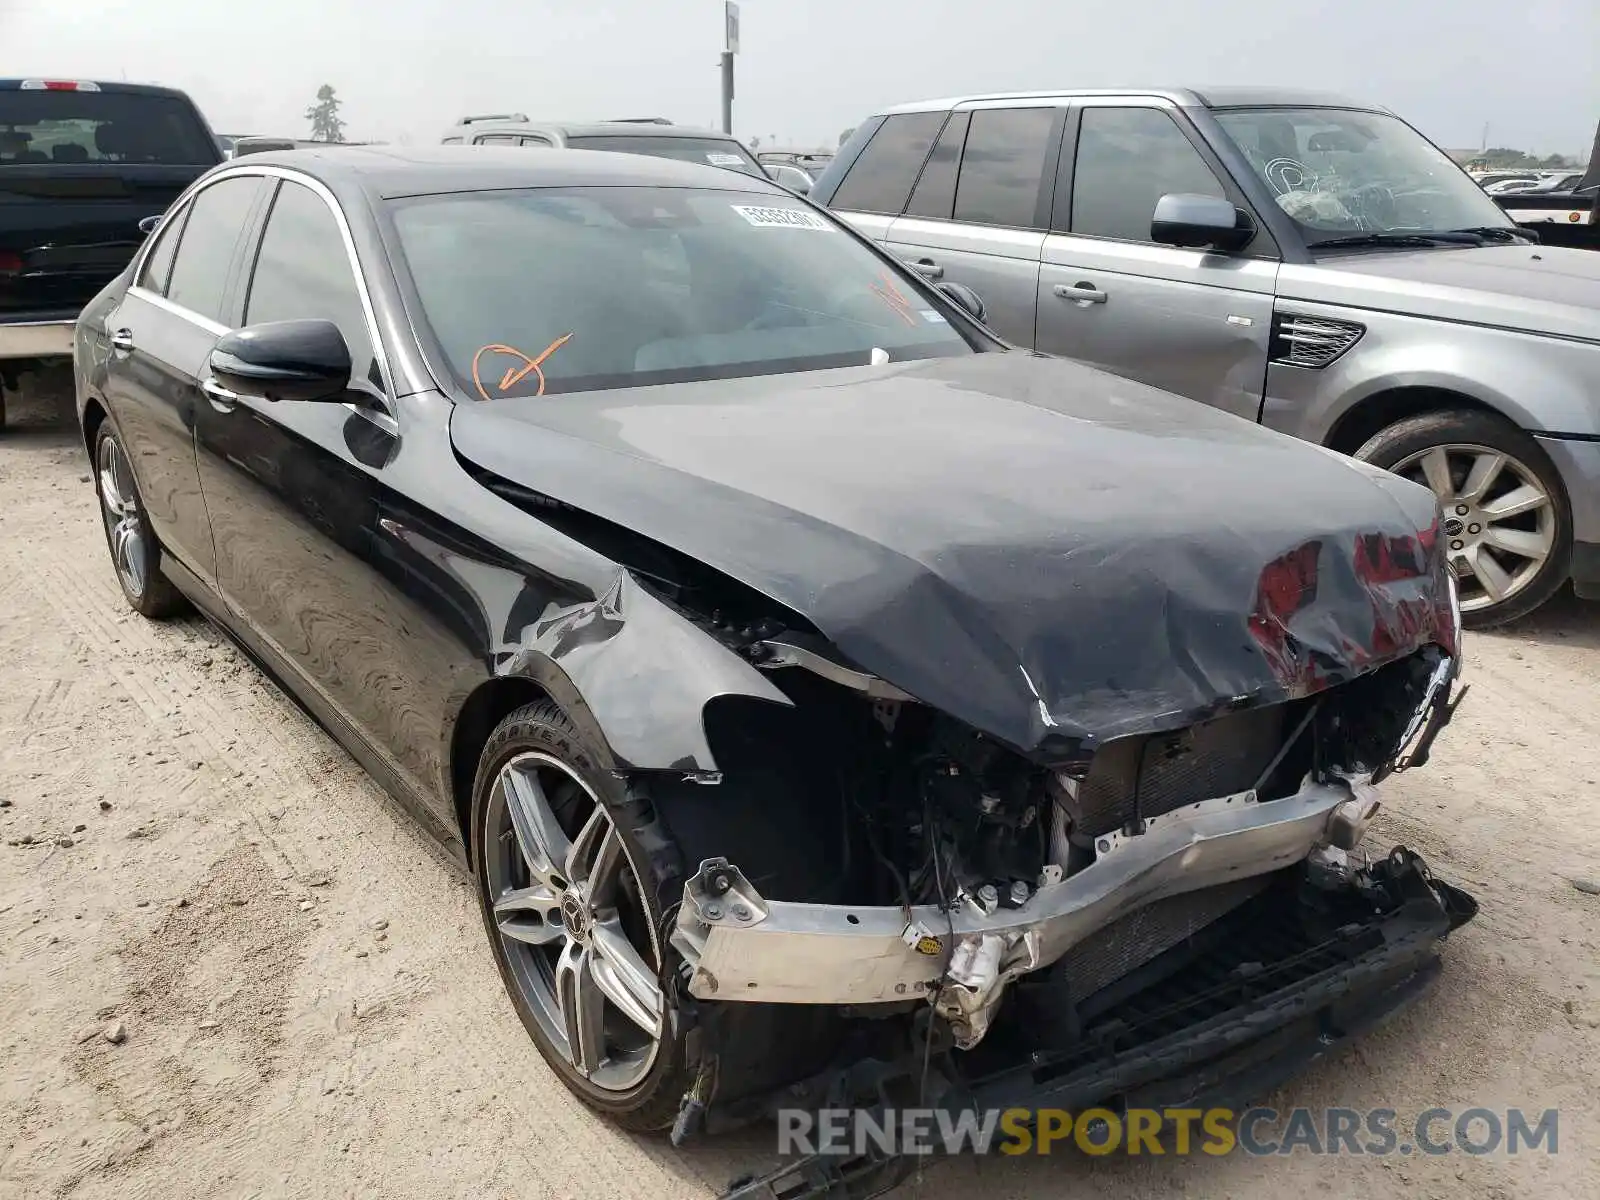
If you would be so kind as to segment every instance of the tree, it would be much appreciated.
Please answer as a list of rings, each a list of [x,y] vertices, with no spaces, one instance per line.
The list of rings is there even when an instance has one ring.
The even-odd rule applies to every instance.
[[[320,142],[339,143],[344,141],[343,132],[346,123],[337,116],[341,102],[335,97],[335,88],[325,83],[317,90],[317,103],[306,110],[305,116],[311,122],[311,140]]]
[[[749,139],[748,148],[753,151],[758,149],[762,142],[761,136],[754,136]]]

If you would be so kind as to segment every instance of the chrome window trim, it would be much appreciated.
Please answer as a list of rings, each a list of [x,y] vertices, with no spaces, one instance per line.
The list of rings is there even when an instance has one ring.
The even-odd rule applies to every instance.
[[[190,323],[218,337],[230,332],[229,328],[223,324],[176,303],[157,293],[144,288],[139,285],[131,285],[127,291],[127,295],[134,296]]]
[[[321,182],[297,170],[274,165],[249,164],[224,168],[197,181],[174,202],[168,213],[175,215],[205,189],[229,179],[244,177],[262,177],[292,182],[306,187],[321,198],[332,213],[347,255],[347,263],[355,277],[369,337],[382,379],[384,404],[391,404],[395,389],[387,353],[379,333],[375,310],[347,218],[333,193]],[[140,287],[129,286],[129,294],[137,292],[143,298],[220,336],[230,329]],[[152,237],[140,248],[131,278],[138,280],[156,239]],[[347,404],[352,410],[361,412],[361,405]]]

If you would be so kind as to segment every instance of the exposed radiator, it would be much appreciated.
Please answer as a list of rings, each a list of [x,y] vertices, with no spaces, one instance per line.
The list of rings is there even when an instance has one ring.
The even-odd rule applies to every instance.
[[[1139,814],[1147,819],[1202,800],[1243,791],[1253,786],[1275,756],[1286,734],[1286,706],[1275,705],[1229,714],[1176,732],[1119,739],[1108,743],[1095,754],[1089,775],[1078,786],[1075,807],[1081,818],[1076,833],[1091,838],[1120,828],[1134,819],[1136,791]]]

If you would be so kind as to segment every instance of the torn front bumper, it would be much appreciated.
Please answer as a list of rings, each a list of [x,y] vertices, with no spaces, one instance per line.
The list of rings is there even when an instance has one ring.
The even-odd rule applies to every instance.
[[[939,992],[941,1009],[955,1027],[959,1045],[975,1044],[1008,981],[1052,964],[1081,940],[1109,923],[1160,899],[1272,872],[1305,859],[1320,846],[1354,847],[1377,808],[1374,790],[1362,781],[1307,782],[1294,795],[1262,803],[1253,792],[1219,797],[1150,820],[1139,836],[1109,835],[1097,841],[1097,861],[1066,879],[1048,879],[1019,906],[987,909],[965,895],[947,912],[934,906],[900,907],[839,906],[767,900],[725,859],[708,860],[688,884],[672,940],[692,970],[688,991],[705,1000],[857,1006],[901,1002]]]
[[[1423,995],[1440,974],[1439,942],[1478,912],[1471,896],[1433,877],[1419,856],[1400,847],[1331,894],[1382,898],[1380,905],[1357,904],[1319,932],[1298,917],[1305,901],[1282,881],[1214,928],[1201,946],[1173,950],[1188,963],[1151,972],[1144,986],[1125,989],[1063,1045],[1024,1038],[1020,1044],[985,1045],[976,1056],[932,1056],[912,1050],[902,1061],[856,1064],[845,1081],[807,1098],[818,1108],[856,1107],[879,1112],[896,1107],[892,1097],[914,1094],[916,1106],[961,1113],[1055,1109],[1081,1113],[1094,1106],[1112,1111],[1230,1108],[1236,1111],[1260,1101],[1300,1071],[1395,1015]],[[881,1194],[909,1175],[917,1159],[873,1153],[851,1157],[818,1153],[736,1180],[721,1200],[860,1200]]]

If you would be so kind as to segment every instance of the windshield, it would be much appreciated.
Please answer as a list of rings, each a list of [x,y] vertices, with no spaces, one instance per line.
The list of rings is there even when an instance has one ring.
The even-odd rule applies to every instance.
[[[219,161],[222,154],[187,102],[172,96],[121,92],[0,89],[0,167],[15,165],[126,163],[185,165],[210,165]]]
[[[1352,110],[1271,108],[1218,110],[1215,118],[1264,181],[1281,208],[1298,224],[1310,245],[1334,236],[1364,233],[1425,233],[1489,227],[1515,229],[1510,219],[1479,186],[1452,161],[1402,121],[1384,114]]]
[[[733,169],[751,175],[765,177],[760,167],[738,142],[724,139],[677,136],[647,136],[606,135],[602,136],[575,136],[567,139],[568,148],[607,151],[665,158]]]
[[[458,382],[468,394],[489,399],[759,375],[973,353],[919,283],[884,262],[827,218],[792,197],[717,190],[606,187],[460,193],[394,201],[393,219],[401,250],[420,297],[423,316]]]

